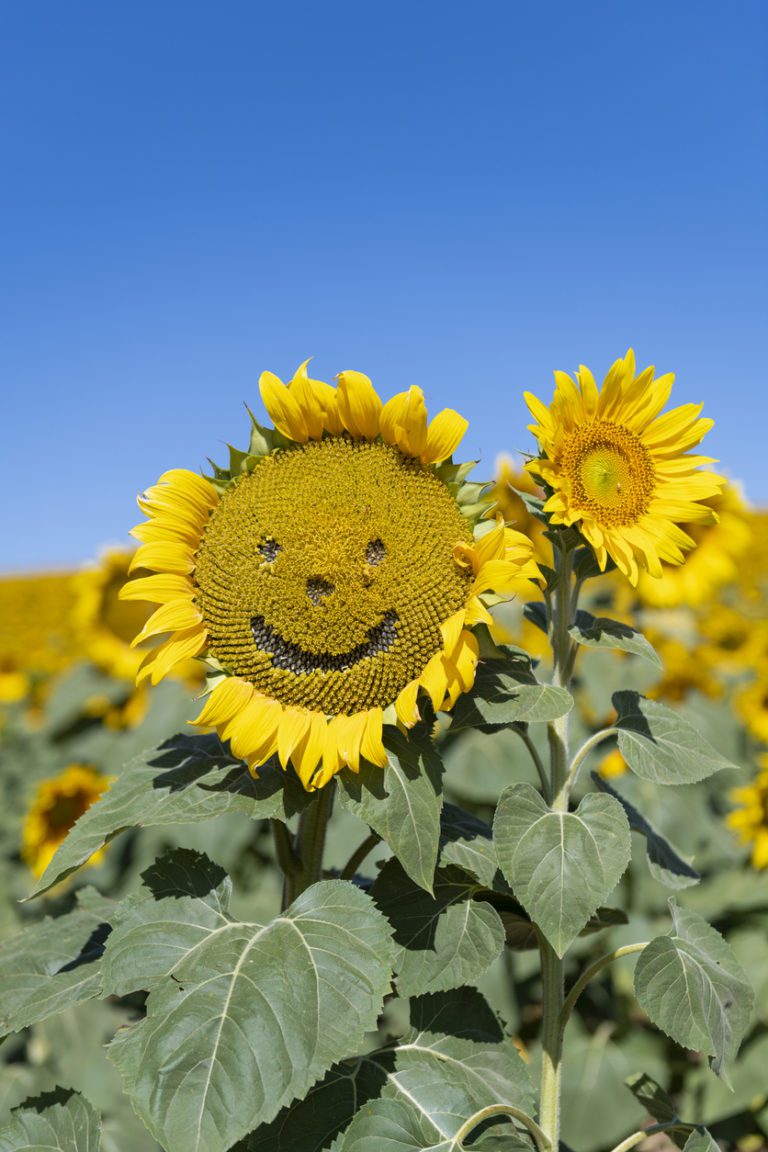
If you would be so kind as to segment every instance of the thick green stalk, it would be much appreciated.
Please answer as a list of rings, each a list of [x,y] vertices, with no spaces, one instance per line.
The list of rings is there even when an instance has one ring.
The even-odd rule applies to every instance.
[[[287,907],[308,887],[322,878],[322,867],[327,827],[333,805],[335,781],[331,781],[328,785],[320,789],[314,794],[311,802],[303,812],[300,818],[294,849],[297,862],[294,870],[287,872],[285,876],[283,906]]]
[[[540,937],[543,1006],[540,1123],[553,1151],[557,1152],[560,1136],[560,1108],[562,1065],[562,1035],[560,1017],[564,1001],[564,963],[546,939]],[[557,577],[549,623],[549,633],[553,654],[553,685],[567,688],[571,673],[573,641],[568,633],[576,610],[572,597],[572,552],[562,538],[553,548]],[[548,730],[550,757],[550,805],[556,811],[568,811],[568,716],[549,723]]]

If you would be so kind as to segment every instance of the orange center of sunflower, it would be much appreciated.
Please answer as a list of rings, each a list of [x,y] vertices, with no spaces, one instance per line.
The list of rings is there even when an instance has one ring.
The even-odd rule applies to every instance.
[[[655,488],[655,471],[650,453],[638,437],[624,426],[606,420],[596,420],[576,428],[564,440],[561,455],[561,471],[569,482],[572,502],[575,508],[601,523],[613,526],[633,525],[646,513]]]

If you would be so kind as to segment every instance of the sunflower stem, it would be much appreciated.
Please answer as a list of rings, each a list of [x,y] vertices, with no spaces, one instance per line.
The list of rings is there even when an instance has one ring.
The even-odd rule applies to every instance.
[[[540,945],[543,1008],[540,1107],[540,1124],[553,1152],[559,1148],[560,1129],[563,1032],[560,1023],[564,1000],[564,961],[540,933]],[[548,601],[548,631],[553,653],[553,685],[567,688],[572,674],[574,645],[569,632],[576,611],[577,589],[572,588],[572,566],[573,550],[563,533],[552,543],[557,580],[552,598]],[[568,715],[549,723],[550,774],[549,801],[553,811],[568,811],[569,782]]]
[[[296,870],[285,873],[283,907],[287,907],[304,891],[323,877],[323,858],[328,822],[332,811],[335,789],[335,780],[329,783],[314,794],[310,803],[301,815],[294,845],[294,853],[298,861]]]

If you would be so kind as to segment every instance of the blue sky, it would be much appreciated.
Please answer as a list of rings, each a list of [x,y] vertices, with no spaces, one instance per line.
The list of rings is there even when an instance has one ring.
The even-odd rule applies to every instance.
[[[641,363],[677,372],[676,402],[703,401],[717,423],[706,444],[757,502],[768,502],[765,438],[766,205],[768,201],[768,9],[764,2],[531,2],[520,0],[302,3],[38,0],[4,5],[0,17],[0,143],[2,452],[7,481],[1,569],[70,565],[92,557],[136,522],[135,494],[170,466],[198,468],[248,437],[243,400],[259,409],[257,378],[266,367],[286,378],[310,354],[321,378],[351,367],[368,373],[386,396],[414,382],[424,387],[430,407],[456,406],[472,421],[462,455],[482,458],[479,474],[489,475],[499,451],[532,447],[521,393],[527,388],[549,398],[554,368],[574,369],[583,361],[600,374],[632,344]]]

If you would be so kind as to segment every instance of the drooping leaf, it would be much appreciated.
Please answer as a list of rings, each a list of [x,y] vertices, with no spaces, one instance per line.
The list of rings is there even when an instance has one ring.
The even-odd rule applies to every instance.
[[[412,880],[430,892],[437,858],[440,834],[440,816],[442,805],[442,760],[429,739],[407,738],[396,730],[388,732],[385,741],[389,762],[384,769],[362,762],[357,775],[346,768],[339,775],[341,804],[361,819],[386,842]]]
[[[445,803],[443,807],[441,818],[441,840],[440,865],[444,867],[453,864],[474,876],[487,887],[492,887],[498,868],[498,863],[492,839],[492,829],[490,825],[454,805]]]
[[[260,769],[260,779],[254,779],[242,762],[234,760],[215,737],[175,737],[160,748],[139,757],[124,767],[108,791],[78,820],[57,852],[34,890],[33,895],[40,894],[81,866],[98,849],[129,828],[204,821],[231,811],[243,812],[255,819],[272,817],[284,820],[307,805],[310,797],[290,772],[283,772],[271,762]]]
[[[570,636],[580,644],[587,647],[617,649],[643,657],[661,669],[662,665],[656,652],[643,634],[629,625],[604,617],[596,617],[583,609],[576,612],[575,622],[569,630]]]
[[[612,699],[618,715],[615,725],[619,730],[618,746],[629,767],[640,777],[661,784],[678,785],[696,782],[724,769],[735,767],[702,738],[696,729],[677,712],[656,701],[650,700],[636,692],[622,691],[614,694]]]
[[[677,1109],[665,1090],[650,1076],[645,1072],[632,1075],[624,1082],[635,1098],[643,1107],[649,1115],[659,1122],[669,1122],[677,1119]]]
[[[728,1084],[728,1065],[735,1055],[748,1026],[753,1002],[753,992],[746,976],[722,936],[696,913],[679,908],[673,898],[669,900],[673,921],[673,934],[654,938],[641,953],[635,969],[634,983],[638,1001],[653,1023],[680,1045],[709,1055],[711,1069]]]
[[[481,888],[468,873],[453,865],[438,869],[435,874],[433,895],[409,880],[398,860],[390,860],[383,868],[372,889],[373,898],[392,926],[396,943],[399,947],[394,963],[400,994],[407,995],[446,990],[477,981],[499,954],[504,944],[504,931],[498,914],[488,902],[473,899],[473,893]]]
[[[654,879],[671,889],[680,890],[699,883],[700,875],[682,855],[659,833],[650,824],[635,807],[620,794],[602,777],[596,773],[591,773],[592,780],[600,790],[615,798],[623,807],[631,829],[644,836],[646,843],[646,857],[649,870]]]
[[[39,1097],[27,1100],[14,1110],[10,1123],[0,1129],[0,1152],[99,1152],[101,1145],[101,1119],[91,1104],[75,1091],[58,1088]]]
[[[79,895],[78,907],[74,911],[56,918],[47,918],[0,944],[0,1034],[22,1029],[72,1005],[100,994],[100,961],[110,929],[108,920],[116,906],[92,889],[85,889]]]
[[[511,1041],[492,1027],[484,1034],[489,1013],[484,1001],[474,990],[462,989],[443,997],[423,997],[412,1012],[412,1029],[395,1047],[370,1056],[387,1073],[379,1098],[368,1102],[355,1117],[340,1143],[340,1152],[371,1152],[372,1148],[403,1151],[461,1149],[454,1138],[468,1119],[484,1108],[496,1104],[511,1104],[531,1115],[534,1107],[533,1093],[527,1068]],[[523,1147],[510,1123],[503,1123],[500,1137],[509,1149]]]
[[[374,1027],[390,982],[394,948],[386,922],[365,893],[343,881],[326,881],[309,887],[284,914],[265,926],[241,923],[213,910],[207,898],[165,897],[157,902],[168,909],[162,932],[180,932],[185,942],[168,975],[158,979],[157,953],[146,937],[135,936],[134,956],[137,972],[149,972],[155,985],[147,1001],[147,1018],[119,1036],[110,1048],[136,1110],[166,1152],[219,1152],[275,1116],[282,1106],[302,1095],[338,1061],[362,1045],[364,1033]],[[131,942],[127,931],[122,943],[126,952]]]
[[[587,794],[574,813],[552,812],[533,785],[523,783],[510,786],[501,796],[494,821],[494,839],[501,869],[520,902],[561,957],[620,879],[629,862],[631,849],[629,827],[622,808],[612,797]]]

